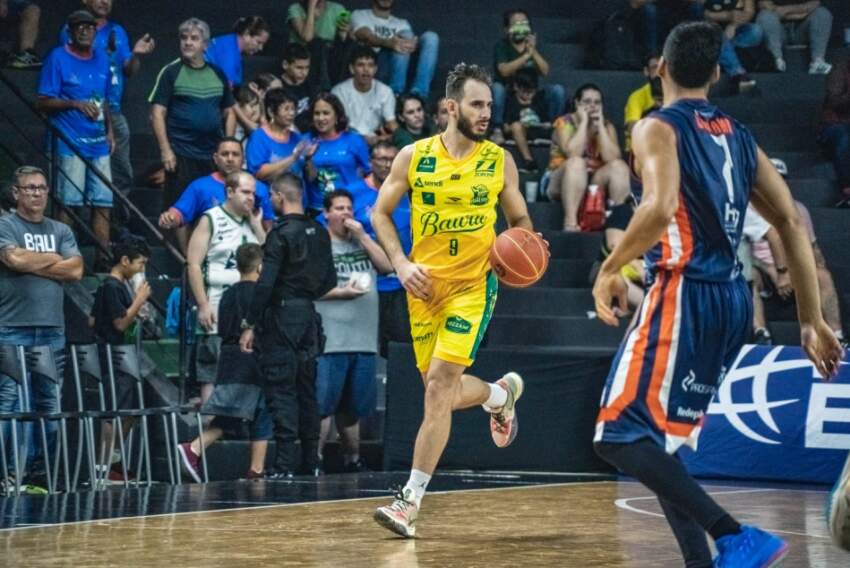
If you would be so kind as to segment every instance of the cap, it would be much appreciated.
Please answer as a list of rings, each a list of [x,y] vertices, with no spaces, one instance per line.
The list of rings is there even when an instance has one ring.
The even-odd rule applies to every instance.
[[[71,13],[67,18],[66,22],[69,28],[82,24],[86,24],[97,25],[97,19],[88,10],[78,10]]]
[[[786,164],[783,160],[776,158],[771,158],[770,160],[780,175],[784,177],[788,176],[788,169]]]

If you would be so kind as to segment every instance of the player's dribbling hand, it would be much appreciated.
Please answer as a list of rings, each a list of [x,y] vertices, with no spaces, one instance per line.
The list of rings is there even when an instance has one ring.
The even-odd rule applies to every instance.
[[[409,292],[418,298],[428,301],[431,295],[431,280],[427,270],[420,265],[408,261],[396,270],[397,275],[404,288]]]
[[[844,355],[844,351],[834,333],[825,322],[822,320],[815,324],[801,324],[801,345],[819,373],[827,381],[833,379],[838,373],[840,363]]]
[[[626,313],[628,309],[627,296],[628,288],[625,280],[619,272],[611,273],[600,271],[593,288],[593,295],[595,302],[595,307],[597,315],[601,321],[610,326],[616,327],[620,324],[616,316]],[[616,299],[618,308],[613,308],[613,300]]]

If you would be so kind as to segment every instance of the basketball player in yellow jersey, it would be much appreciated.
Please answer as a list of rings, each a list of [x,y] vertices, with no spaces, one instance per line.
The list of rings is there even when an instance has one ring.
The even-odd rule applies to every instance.
[[[523,391],[523,381],[517,373],[508,373],[493,384],[463,373],[472,363],[491,316],[496,298],[497,280],[491,272],[487,256],[495,238],[496,204],[500,204],[509,225],[533,230],[523,198],[519,192],[517,168],[511,155],[485,138],[491,115],[492,99],[489,74],[481,67],[459,63],[448,75],[446,88],[449,122],[444,133],[406,146],[396,157],[372,213],[372,224],[407,293],[412,335],[417,364],[425,384],[424,417],[416,439],[410,479],[391,504],[375,511],[376,522],[405,537],[415,536],[415,522],[424,493],[448,440],[452,411],[482,405],[491,413],[491,431],[496,445],[506,447],[516,435],[515,403]],[[391,215],[402,196],[410,191],[413,247],[409,259],[404,254]]]

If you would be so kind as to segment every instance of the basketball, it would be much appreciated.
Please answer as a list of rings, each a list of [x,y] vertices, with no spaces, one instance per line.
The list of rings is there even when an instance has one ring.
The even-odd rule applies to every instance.
[[[548,247],[544,240],[535,233],[523,228],[514,227],[507,230],[498,235],[490,251],[490,263],[499,280],[507,286],[521,288],[530,286],[537,282],[543,275],[548,267],[549,257]]]

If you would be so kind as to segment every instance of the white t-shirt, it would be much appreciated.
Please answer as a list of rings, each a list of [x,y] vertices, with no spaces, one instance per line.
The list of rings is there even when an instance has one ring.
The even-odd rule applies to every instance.
[[[372,87],[368,92],[361,92],[356,89],[352,78],[335,85],[331,92],[341,100],[349,120],[350,127],[365,136],[373,135],[384,123],[395,119],[395,97],[391,89],[386,84],[374,79]]]
[[[398,35],[402,35],[413,36],[412,29],[407,20],[398,18],[394,16],[387,18],[380,18],[375,15],[371,9],[362,9],[353,11],[351,22],[351,28],[355,33],[358,29],[367,28],[375,35],[382,39],[388,39]],[[375,52],[379,50],[379,47],[374,47]]]
[[[748,205],[745,216],[743,231],[744,236],[750,241],[754,242],[762,240],[770,229],[771,225],[750,205]]]

